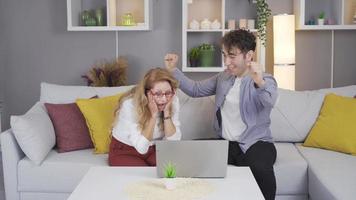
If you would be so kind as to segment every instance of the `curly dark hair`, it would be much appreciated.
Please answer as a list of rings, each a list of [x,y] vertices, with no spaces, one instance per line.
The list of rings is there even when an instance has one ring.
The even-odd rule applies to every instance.
[[[255,51],[256,45],[256,38],[254,34],[247,30],[241,29],[237,30],[233,30],[224,35],[221,42],[224,47],[229,51],[231,51],[232,48],[236,48],[240,49],[242,53],[246,54],[249,50]]]

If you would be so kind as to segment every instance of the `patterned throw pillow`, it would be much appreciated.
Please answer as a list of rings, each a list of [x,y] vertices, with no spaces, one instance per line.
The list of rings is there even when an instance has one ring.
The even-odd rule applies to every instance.
[[[78,107],[76,103],[62,104],[55,104],[45,103],[45,107],[46,107],[51,120],[53,124],[55,130],[56,140],[56,145],[59,153],[66,152],[83,149],[93,148],[93,144],[90,138],[89,132],[83,115]]]

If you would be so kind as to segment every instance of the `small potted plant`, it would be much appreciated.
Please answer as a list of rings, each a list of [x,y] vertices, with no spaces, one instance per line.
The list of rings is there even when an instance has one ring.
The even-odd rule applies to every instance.
[[[318,25],[324,25],[325,16],[325,12],[323,11],[319,14],[318,19]]]
[[[165,179],[164,180],[164,184],[166,188],[166,189],[171,190],[175,189],[175,187],[176,187],[174,178],[176,177],[176,166],[169,162],[164,168],[164,175]]]
[[[205,43],[203,43],[203,44],[199,46],[200,60],[200,65],[203,66],[213,66],[214,62],[214,56],[215,50],[214,45]]]
[[[192,47],[189,53],[189,58],[190,66],[193,67],[197,67],[199,62],[199,48],[195,47],[193,49]]]

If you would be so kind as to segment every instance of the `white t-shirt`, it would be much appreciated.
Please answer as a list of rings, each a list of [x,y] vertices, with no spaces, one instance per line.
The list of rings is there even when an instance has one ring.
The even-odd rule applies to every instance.
[[[147,138],[142,135],[138,124],[138,120],[136,117],[136,109],[133,103],[133,99],[128,99],[124,101],[119,111],[119,117],[115,119],[118,120],[114,123],[116,124],[113,128],[112,133],[113,137],[121,142],[134,147],[141,155],[147,153],[149,146],[153,145],[155,140],[160,140],[164,139],[171,140],[181,140],[181,135],[179,117],[179,99],[175,96],[172,103],[173,108],[172,109],[172,120],[174,125],[176,129],[176,133],[169,137],[165,137],[163,130],[160,130],[159,126],[159,117],[157,117],[156,124],[154,128],[153,134],[152,141],[147,140]]]
[[[232,88],[229,91],[222,106],[221,112],[222,120],[222,137],[227,140],[232,141],[238,141],[239,137],[246,128],[246,126],[243,122],[241,118],[240,111],[240,92],[241,78],[237,77]]]

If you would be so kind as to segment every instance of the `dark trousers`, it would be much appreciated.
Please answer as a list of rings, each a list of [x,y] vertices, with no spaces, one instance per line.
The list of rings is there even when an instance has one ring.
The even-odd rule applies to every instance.
[[[117,140],[113,137],[110,145],[109,156],[109,165],[112,166],[156,166],[156,153],[155,146],[150,146],[148,152],[145,154],[141,154],[133,147],[125,144]]]
[[[273,165],[276,159],[276,150],[274,144],[267,142],[259,141],[254,144],[244,153],[240,148],[237,142],[230,141],[229,144],[228,160],[228,164],[239,166],[249,166],[266,200],[274,200],[276,193],[276,181],[274,173]]]

